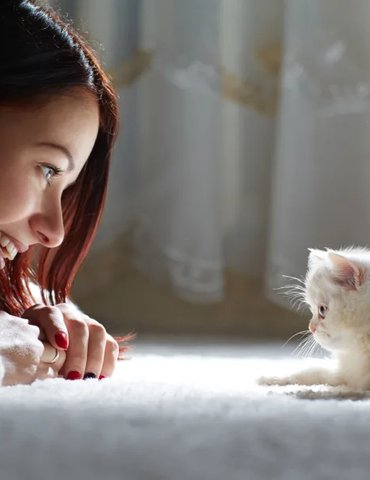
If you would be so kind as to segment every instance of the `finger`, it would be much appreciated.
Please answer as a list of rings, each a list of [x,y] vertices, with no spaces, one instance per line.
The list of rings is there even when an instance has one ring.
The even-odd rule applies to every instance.
[[[105,353],[106,337],[107,335],[104,327],[97,322],[91,321],[88,326],[89,330],[88,351],[87,361],[86,363],[85,370],[84,379],[89,378],[97,378],[100,374],[103,365]]]
[[[44,333],[45,337],[50,344],[56,348],[65,350],[68,348],[69,338],[63,315],[63,314],[59,309],[55,307],[37,304],[26,310],[22,316],[23,318],[27,318],[30,324],[37,325]]]
[[[67,379],[75,380],[77,379],[81,379],[85,370],[87,359],[89,336],[89,332],[87,324],[84,321],[75,319],[68,322],[69,338],[69,346],[66,355],[66,360],[60,373]]]
[[[118,358],[119,352],[119,347],[117,342],[108,334],[105,347],[104,359],[103,364],[101,371],[99,379],[112,376],[115,369]]]

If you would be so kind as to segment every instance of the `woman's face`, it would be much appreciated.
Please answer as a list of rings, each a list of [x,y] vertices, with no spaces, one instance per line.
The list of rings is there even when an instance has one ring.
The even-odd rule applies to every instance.
[[[41,244],[47,247],[56,247],[63,241],[64,235],[61,201],[63,191],[76,181],[93,148],[99,128],[99,109],[96,101],[82,92],[77,91],[72,95],[63,95],[54,97],[43,106],[36,107],[0,106],[0,244],[0,268],[4,265],[2,255],[12,258],[16,253],[11,244],[13,242],[17,251],[24,251],[33,244]],[[9,239],[11,242],[4,246]]]

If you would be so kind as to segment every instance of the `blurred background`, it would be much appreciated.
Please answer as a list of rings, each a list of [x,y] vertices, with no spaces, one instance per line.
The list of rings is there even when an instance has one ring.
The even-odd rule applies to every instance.
[[[369,245],[370,195],[370,3],[366,0],[159,0],[55,0],[49,2],[67,16],[90,41],[112,77],[120,97],[121,130],[112,165],[108,201],[101,229],[87,260],[78,277],[73,298],[91,316],[102,322],[113,333],[127,332],[226,335],[248,338],[285,338],[307,326],[307,317],[292,310],[288,299],[278,293],[280,287],[291,282],[282,275],[305,276],[308,248]]]

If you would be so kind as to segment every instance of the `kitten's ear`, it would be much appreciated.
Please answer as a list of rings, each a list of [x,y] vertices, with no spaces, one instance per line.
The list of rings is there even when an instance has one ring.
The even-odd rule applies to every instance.
[[[364,283],[365,277],[365,269],[359,266],[345,257],[339,254],[332,252],[328,252],[328,256],[330,260],[334,267],[334,277],[335,281],[344,287],[349,290],[356,290]]]

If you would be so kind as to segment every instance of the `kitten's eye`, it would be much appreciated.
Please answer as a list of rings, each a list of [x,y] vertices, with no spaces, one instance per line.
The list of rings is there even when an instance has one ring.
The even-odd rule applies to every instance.
[[[326,305],[320,304],[318,308],[318,315],[320,319],[324,319],[328,310],[328,307]]]

